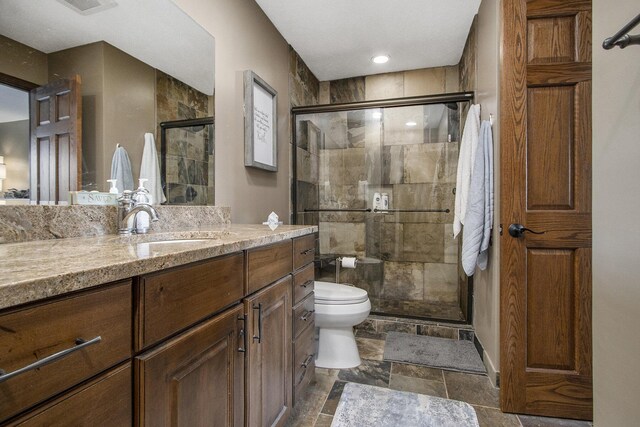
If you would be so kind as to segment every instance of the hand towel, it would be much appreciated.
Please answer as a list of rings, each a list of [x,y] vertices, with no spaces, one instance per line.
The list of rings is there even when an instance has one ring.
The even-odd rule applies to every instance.
[[[488,176],[488,171],[485,167],[486,158],[485,153],[487,142],[490,138],[490,125],[488,121],[483,121],[481,130],[482,142],[478,144],[473,161],[473,168],[471,176],[468,197],[468,201],[463,232],[462,253],[461,258],[463,269],[468,276],[473,276],[478,261],[478,257],[485,233],[485,223],[489,223],[489,211],[485,203],[488,198],[488,194],[485,190],[489,180],[485,180],[485,172]]]
[[[134,190],[133,178],[130,159],[126,150],[118,144],[112,159],[111,170],[111,179],[117,179],[116,186],[120,194],[125,190]]]
[[[465,221],[471,176],[473,165],[478,145],[480,122],[480,105],[474,104],[469,109],[466,119],[460,146],[457,170],[454,219],[453,228],[454,238],[459,234]]]
[[[483,121],[480,132],[480,143],[484,148],[484,160],[485,201],[483,234],[478,257],[477,262],[478,267],[482,270],[486,270],[488,263],[488,256],[491,234],[493,226],[494,214],[494,169],[493,148],[492,129],[489,121]]]
[[[167,201],[162,189],[161,175],[153,133],[145,133],[144,138],[145,142],[143,152],[140,170],[140,178],[146,178],[147,180],[145,186],[150,193],[152,198],[152,204],[160,204]]]

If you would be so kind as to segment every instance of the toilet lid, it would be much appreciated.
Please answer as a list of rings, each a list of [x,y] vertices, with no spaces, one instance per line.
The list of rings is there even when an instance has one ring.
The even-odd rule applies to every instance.
[[[354,304],[364,302],[368,300],[368,295],[366,291],[356,287],[333,283],[329,282],[315,281],[314,286],[315,302],[321,304]]]

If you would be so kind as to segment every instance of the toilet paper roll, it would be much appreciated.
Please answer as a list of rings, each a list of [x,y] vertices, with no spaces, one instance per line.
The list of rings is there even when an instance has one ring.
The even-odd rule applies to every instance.
[[[354,257],[342,257],[341,260],[341,267],[344,268],[355,268],[357,264],[357,259]]]

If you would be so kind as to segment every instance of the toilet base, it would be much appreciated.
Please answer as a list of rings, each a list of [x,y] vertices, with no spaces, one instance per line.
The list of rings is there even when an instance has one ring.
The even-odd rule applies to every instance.
[[[352,325],[348,327],[334,328],[319,328],[319,335],[317,357],[315,363],[317,367],[335,369],[344,369],[358,367],[361,363]]]

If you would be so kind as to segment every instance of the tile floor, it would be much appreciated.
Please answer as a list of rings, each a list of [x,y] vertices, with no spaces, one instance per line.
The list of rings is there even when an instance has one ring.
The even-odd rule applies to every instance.
[[[493,387],[486,376],[447,371],[415,365],[383,361],[384,334],[375,339],[375,334],[357,338],[363,364],[355,369],[335,370],[316,368],[316,377],[294,408],[287,424],[288,427],[326,427],[330,426],[344,386],[348,381],[373,385],[463,401],[472,405],[476,411],[481,427],[591,427],[593,423],[581,421],[504,414],[499,409],[499,389]]]

